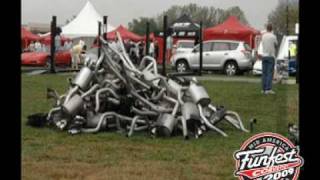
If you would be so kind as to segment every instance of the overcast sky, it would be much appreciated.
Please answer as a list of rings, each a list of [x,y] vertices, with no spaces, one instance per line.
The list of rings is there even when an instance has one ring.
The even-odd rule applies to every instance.
[[[195,3],[202,6],[212,6],[219,8],[226,9],[233,6],[239,6],[244,12],[251,26],[257,29],[262,29],[267,20],[268,14],[276,7],[279,0],[90,0],[91,2],[100,14],[109,16],[108,20],[112,26],[117,26],[121,24],[126,26],[133,18],[137,18],[142,16],[147,17],[153,17],[159,14],[173,5],[185,5],[191,3]],[[22,0],[22,8],[21,6],[22,14],[22,24],[33,22],[40,23],[50,23],[52,14],[57,16],[58,24],[64,24],[66,20],[79,13],[83,6],[86,4],[87,0]]]

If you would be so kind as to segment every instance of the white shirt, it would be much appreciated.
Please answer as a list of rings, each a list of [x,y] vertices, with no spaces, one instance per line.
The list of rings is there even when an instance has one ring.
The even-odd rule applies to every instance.
[[[150,43],[149,52],[150,54],[154,53],[154,43],[152,42]]]
[[[40,42],[36,42],[34,46],[36,51],[41,51],[41,49],[42,47]]]
[[[31,51],[35,51],[35,44],[34,43],[30,43],[29,46],[29,50]]]
[[[277,40],[276,36],[272,33],[271,32],[267,32],[262,35],[262,39],[258,49],[258,54],[262,56],[270,56],[275,57],[276,55],[276,47],[278,43]]]

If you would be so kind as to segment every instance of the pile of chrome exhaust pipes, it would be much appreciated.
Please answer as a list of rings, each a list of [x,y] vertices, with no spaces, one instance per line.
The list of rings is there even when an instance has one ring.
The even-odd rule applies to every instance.
[[[67,130],[70,134],[85,133],[94,133],[113,130],[124,132],[128,137],[132,136],[134,132],[143,131],[147,132],[153,137],[167,137],[182,134],[185,139],[192,137],[198,138],[205,132],[212,130],[224,136],[228,135],[216,125],[223,121],[225,121],[240,130],[247,132],[238,114],[221,106],[217,107],[212,104],[209,96],[205,88],[199,84],[195,78],[176,77],[170,78],[158,74],[157,64],[155,59],[149,56],[145,56],[137,66],[133,64],[125,51],[123,44],[119,43],[119,47],[115,48],[101,38],[102,44],[101,51],[101,56],[97,59],[87,59],[85,65],[76,76],[74,79],[69,79],[70,87],[66,94],[60,95],[55,91],[55,102],[54,107],[50,110],[47,116],[47,121],[52,125],[62,130]],[[122,42],[121,36],[117,33],[118,41]]]

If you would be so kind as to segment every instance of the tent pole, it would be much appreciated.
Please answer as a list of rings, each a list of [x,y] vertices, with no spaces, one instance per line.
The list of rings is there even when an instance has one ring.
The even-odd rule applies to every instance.
[[[300,76],[299,78],[300,74],[299,76],[300,73],[299,71],[300,61],[300,49],[299,51],[300,45],[300,35],[298,34],[297,46],[296,61],[296,84],[299,84]]]
[[[202,29],[202,21],[200,21],[199,36],[199,44],[200,42],[199,47],[199,61],[200,65],[199,72],[199,76],[202,76],[203,58],[203,44]]]
[[[145,48],[146,50],[145,55],[149,55],[149,45],[150,47],[149,41],[150,25],[149,21],[147,22],[146,23],[146,44]]]
[[[101,23],[99,20],[98,25],[98,41],[97,39],[98,47],[98,57],[100,57],[101,51],[101,43],[100,39],[101,33]]]
[[[163,18],[163,54],[162,69],[162,75],[165,76],[166,76],[166,59],[167,43],[167,16],[166,14]]]
[[[56,72],[55,69],[55,65],[54,61],[55,57],[55,51],[56,49],[55,44],[56,28],[56,16],[52,16],[51,27],[51,47],[50,51],[51,49],[50,64],[50,71],[51,73],[55,73]]]
[[[107,28],[107,22],[108,16],[103,16],[103,18],[104,30],[103,37],[106,41],[107,39],[107,31],[108,33]]]

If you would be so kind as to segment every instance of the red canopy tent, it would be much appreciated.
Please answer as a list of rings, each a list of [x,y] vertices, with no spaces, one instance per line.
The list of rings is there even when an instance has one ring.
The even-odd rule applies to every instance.
[[[139,41],[143,38],[142,37],[132,32],[131,32],[126,28],[123,26],[121,25],[114,30],[108,33],[107,34],[107,39],[110,40],[115,40],[116,38],[116,32],[119,32],[123,40],[131,40],[135,42]]]
[[[243,24],[234,16],[230,16],[226,21],[221,24],[218,25],[204,30],[204,40],[222,39],[231,40],[235,40],[244,41],[249,44],[252,48],[255,46],[254,42],[255,36],[259,34],[259,31],[258,31],[253,28]]]
[[[155,40],[155,36],[153,32],[149,34],[149,40],[153,40],[151,41]],[[143,41],[146,41],[146,35],[145,35],[141,37],[142,42]]]
[[[21,30],[21,35],[22,47],[25,48],[29,45],[31,41],[33,41],[40,40],[40,36],[36,35],[29,31],[25,28],[22,27]]]

